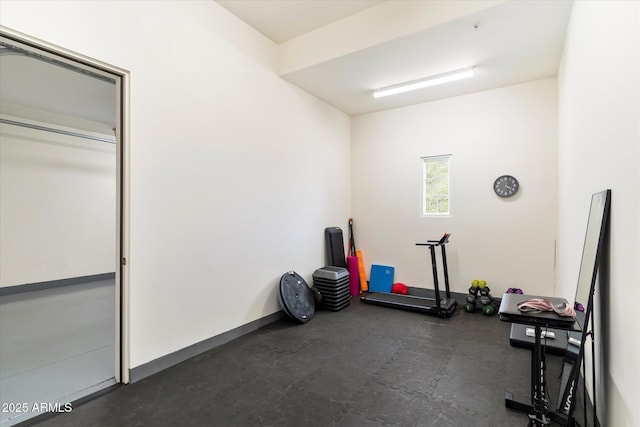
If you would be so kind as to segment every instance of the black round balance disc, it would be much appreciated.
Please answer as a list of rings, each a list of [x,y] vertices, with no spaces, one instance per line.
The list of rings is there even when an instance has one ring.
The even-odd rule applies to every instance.
[[[315,305],[316,309],[320,308],[322,304],[323,300],[323,297],[320,291],[314,286],[310,288],[312,295],[315,301]]]
[[[286,273],[281,277],[279,289],[279,300],[284,312],[292,318],[302,323],[306,323],[312,318],[315,313],[315,300],[311,291],[305,280],[295,272],[291,271]]]

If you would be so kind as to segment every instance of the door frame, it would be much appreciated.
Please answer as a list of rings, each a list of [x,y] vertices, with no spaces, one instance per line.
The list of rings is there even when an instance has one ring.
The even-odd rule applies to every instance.
[[[37,53],[62,65],[65,65],[115,79],[116,88],[116,126],[114,130],[116,142],[116,250],[115,305],[115,359],[114,374],[116,383],[129,383],[130,361],[129,316],[129,275],[130,198],[129,114],[130,78],[129,71],[30,36],[0,25],[0,36]]]

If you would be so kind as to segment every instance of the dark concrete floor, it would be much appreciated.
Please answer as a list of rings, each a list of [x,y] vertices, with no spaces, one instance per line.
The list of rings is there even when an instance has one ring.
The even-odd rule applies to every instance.
[[[41,422],[40,426],[316,426],[526,426],[527,415],[504,407],[504,398],[507,390],[526,397],[530,389],[530,351],[509,346],[510,324],[478,313],[468,314],[460,309],[448,320],[422,314],[363,304],[352,298],[352,304],[340,312],[318,311],[310,323],[299,325],[284,319],[136,383],[119,387],[114,391],[78,406],[68,413],[56,415]],[[555,401],[554,386],[556,375],[549,374],[550,394]],[[558,356],[549,356],[549,366],[560,365]]]

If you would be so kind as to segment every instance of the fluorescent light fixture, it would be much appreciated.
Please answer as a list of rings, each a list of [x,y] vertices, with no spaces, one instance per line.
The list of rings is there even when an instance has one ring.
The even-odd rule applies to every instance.
[[[474,66],[465,68],[417,80],[407,82],[374,90],[373,93],[374,98],[378,98],[386,96],[405,92],[424,88],[453,81],[471,77],[474,75]]]

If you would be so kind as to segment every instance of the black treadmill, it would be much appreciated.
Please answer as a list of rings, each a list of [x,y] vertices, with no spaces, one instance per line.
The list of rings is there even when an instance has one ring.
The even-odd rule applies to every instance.
[[[445,246],[449,240],[450,234],[446,232],[440,240],[428,240],[427,243],[416,243],[416,246],[427,246],[430,251],[434,281],[434,290],[414,287],[408,287],[408,295],[380,292],[376,292],[372,293],[366,292],[361,295],[361,301],[366,303],[407,310],[415,311],[427,314],[435,315],[446,318],[452,315],[455,311],[457,307],[457,302],[451,297],[450,292]],[[445,297],[442,299],[439,287],[435,250],[437,246],[441,247],[445,285]]]

